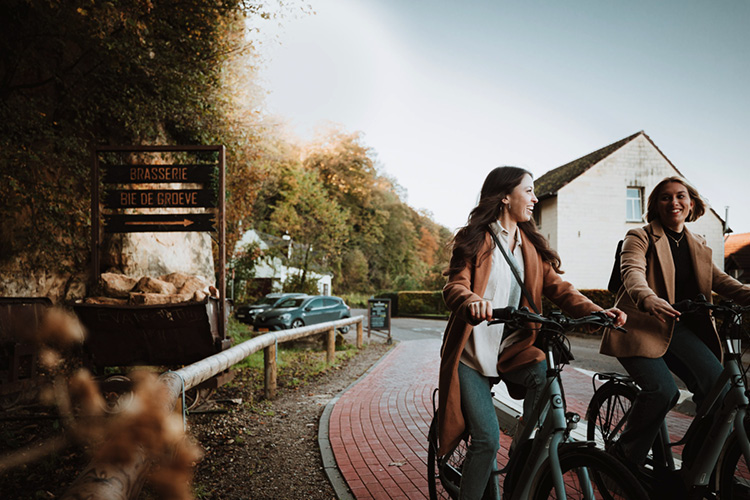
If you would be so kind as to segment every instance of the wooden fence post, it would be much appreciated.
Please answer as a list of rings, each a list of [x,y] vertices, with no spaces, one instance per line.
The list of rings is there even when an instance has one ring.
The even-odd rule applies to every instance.
[[[360,350],[363,346],[363,323],[364,322],[360,321],[356,324],[357,331],[356,336],[356,347]]]
[[[264,385],[265,395],[266,399],[275,399],[277,390],[277,364],[276,360],[277,352],[277,347],[275,342],[264,349],[264,372],[265,376]]]
[[[326,358],[328,365],[332,364],[335,360],[335,352],[336,332],[335,328],[328,330],[327,335],[327,354]]]

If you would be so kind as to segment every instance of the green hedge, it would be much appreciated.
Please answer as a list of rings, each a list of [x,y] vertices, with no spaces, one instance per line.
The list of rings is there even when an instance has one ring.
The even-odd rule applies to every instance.
[[[615,299],[615,295],[607,290],[601,289],[580,289],[579,291],[585,296],[598,305],[605,309],[612,307]],[[561,310],[545,297],[542,298],[542,309],[544,314],[548,314],[552,311],[557,311]]]
[[[443,300],[442,291],[403,291],[398,293],[399,312],[403,315],[429,315],[448,316],[449,313]]]
[[[384,292],[374,296],[377,298],[385,298],[391,300],[391,316],[395,317],[399,316],[399,297],[398,292]]]
[[[391,300],[391,315],[395,317],[402,315],[429,315],[448,316],[450,312],[443,301],[442,291],[403,291],[399,292],[386,292],[375,295],[375,298],[387,298]],[[580,290],[580,292],[605,309],[613,306],[615,295],[607,290],[595,289]],[[543,311],[546,315],[551,311],[559,309],[544,297],[542,303]]]

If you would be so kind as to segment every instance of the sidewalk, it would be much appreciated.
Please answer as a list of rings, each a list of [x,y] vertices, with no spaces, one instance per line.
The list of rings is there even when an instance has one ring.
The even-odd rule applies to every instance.
[[[377,364],[339,397],[330,403],[321,422],[321,427],[327,426],[327,436],[337,470],[334,475],[341,480],[331,479],[339,499],[428,499],[427,480],[427,436],[432,415],[432,393],[437,386],[438,376],[440,340],[401,341]],[[590,373],[567,366],[562,374],[568,408],[585,418],[585,410],[593,391]],[[503,422],[513,422],[521,407],[521,401],[511,400],[501,383],[495,389],[499,419]],[[674,437],[683,435],[690,422],[690,417],[672,412],[667,416],[670,432]],[[501,433],[500,461],[506,463],[510,437]],[[578,436],[584,440],[586,424],[582,419],[577,430]]]

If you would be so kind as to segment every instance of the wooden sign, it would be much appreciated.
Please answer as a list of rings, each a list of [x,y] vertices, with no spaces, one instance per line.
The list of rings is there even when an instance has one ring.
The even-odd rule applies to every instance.
[[[390,321],[391,317],[391,299],[368,299],[368,339],[373,332],[385,335],[389,345],[392,342]]]
[[[136,215],[104,214],[104,233],[143,232],[177,232],[200,231],[215,231],[215,217],[213,213],[203,214],[154,214],[146,215],[140,214]]]
[[[210,164],[200,165],[191,164],[185,165],[138,165],[104,165],[104,175],[102,181],[106,184],[122,184],[186,183],[209,184],[213,179],[218,166]]]
[[[104,202],[105,208],[111,209],[144,207],[155,208],[171,207],[186,208],[216,207],[216,198],[212,190],[141,190],[108,190],[104,196]]]

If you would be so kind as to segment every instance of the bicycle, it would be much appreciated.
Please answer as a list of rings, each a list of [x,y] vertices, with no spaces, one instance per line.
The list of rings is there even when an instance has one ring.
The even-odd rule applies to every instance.
[[[676,442],[670,442],[666,421],[663,422],[646,463],[646,471],[655,474],[660,470],[676,472],[683,489],[682,494],[689,498],[714,498],[717,492],[722,500],[750,498],[750,445],[747,438],[750,425],[745,415],[748,404],[746,370],[742,364],[741,340],[746,334],[742,326],[743,313],[750,311],[750,306],[740,306],[729,301],[711,305],[702,295],[697,300],[681,302],[672,306],[682,312],[706,310],[723,317],[719,332],[724,348],[724,370],[705,400],[701,405],[684,436]],[[595,391],[587,409],[587,439],[601,443],[605,449],[610,449],[623,430],[639,388],[630,376],[612,372],[594,374],[593,380]],[[683,446],[680,468],[673,456],[672,447]],[[731,386],[721,402],[720,397],[728,382]],[[607,381],[596,389],[596,379]],[[707,418],[715,407],[715,417]]]
[[[502,322],[512,329],[523,327],[526,323],[542,324],[539,333],[546,355],[548,369],[546,382],[539,400],[522,431],[513,438],[514,443],[507,467],[492,473],[506,475],[503,484],[503,498],[510,500],[518,499],[579,498],[592,499],[597,498],[639,500],[645,498],[645,492],[630,471],[613,457],[595,447],[595,443],[571,441],[570,434],[581,418],[578,414],[566,411],[564,394],[561,379],[562,364],[556,362],[555,349],[566,347],[567,340],[564,333],[580,326],[613,326],[611,319],[603,311],[575,320],[558,313],[552,313],[547,317],[533,313],[525,308],[517,309],[510,307],[493,311],[493,320],[490,324]],[[458,498],[461,478],[461,471],[469,440],[468,434],[461,439],[458,445],[443,456],[438,456],[438,416],[435,401],[436,389],[433,395],[434,415],[428,435],[428,482],[430,499]]]

